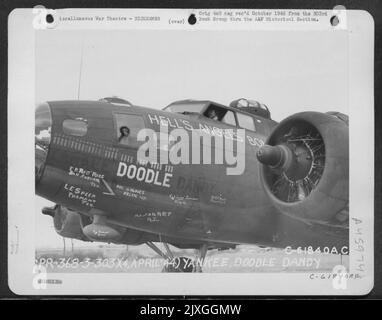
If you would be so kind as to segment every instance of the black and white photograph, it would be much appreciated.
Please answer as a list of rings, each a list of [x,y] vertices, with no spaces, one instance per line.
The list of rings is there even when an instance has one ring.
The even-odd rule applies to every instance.
[[[372,165],[359,168],[359,160],[373,161],[373,136],[362,155],[353,152],[360,139],[373,134],[371,122],[373,113],[369,46],[363,46],[371,32],[368,13],[339,10],[224,10],[220,9],[170,10],[48,9],[37,7],[31,11],[14,11],[9,23],[28,17],[33,38],[23,42],[19,31],[14,28],[14,49],[20,52],[23,46],[31,48],[34,55],[16,61],[15,69],[30,68],[29,87],[34,104],[20,105],[22,86],[15,87],[9,107],[9,127],[26,146],[24,159],[31,157],[26,165],[14,158],[9,179],[20,179],[19,170],[26,172],[24,200],[15,199],[9,222],[10,264],[25,259],[30,267],[29,274],[18,277],[24,265],[13,268],[14,290],[36,294],[149,294],[223,293],[238,294],[362,294],[372,289],[372,256],[373,188],[369,185]],[[22,207],[28,205],[28,223],[20,219]],[[349,38],[352,28],[360,32]],[[17,84],[18,76],[15,72],[12,84]]]

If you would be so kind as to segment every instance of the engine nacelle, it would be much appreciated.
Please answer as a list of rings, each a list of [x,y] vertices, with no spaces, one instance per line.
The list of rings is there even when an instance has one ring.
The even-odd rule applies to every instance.
[[[47,208],[47,207],[42,210],[43,214],[49,215],[53,217],[53,221],[55,230],[58,234],[64,237],[76,239],[84,241],[89,241],[83,232],[83,222],[80,214],[65,207],[58,205],[56,205],[52,208]]]
[[[57,233],[63,237],[76,239],[84,241],[90,241],[111,242],[118,243],[125,234],[125,229],[121,227],[108,225],[106,217],[96,215],[91,219],[65,207],[57,205],[52,208],[46,207],[42,210],[43,214],[53,216],[54,226]]]
[[[122,233],[114,227],[112,227],[106,224],[102,223],[94,223],[87,225],[83,230],[84,234],[90,239],[94,241],[107,242],[118,242],[122,237]]]
[[[279,123],[268,139],[265,146],[260,149],[257,156],[262,165],[260,175],[266,192],[278,210],[284,214],[296,217],[324,221],[336,220],[338,222],[344,222],[344,212],[348,214],[349,192],[349,142],[348,119],[346,115],[336,113],[302,112],[291,116]]]

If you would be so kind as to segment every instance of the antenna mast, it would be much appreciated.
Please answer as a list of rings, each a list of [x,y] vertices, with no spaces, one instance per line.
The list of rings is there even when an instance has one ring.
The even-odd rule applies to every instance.
[[[80,100],[81,81],[82,75],[83,58],[84,50],[84,42],[82,42],[81,53],[80,67],[79,74],[78,86],[77,93],[77,100]]]

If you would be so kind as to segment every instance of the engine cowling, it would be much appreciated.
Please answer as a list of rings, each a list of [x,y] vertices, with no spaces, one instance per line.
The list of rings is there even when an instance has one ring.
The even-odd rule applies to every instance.
[[[84,241],[90,241],[113,242],[118,243],[126,231],[124,228],[116,226],[112,226],[108,224],[106,217],[95,215],[92,219],[68,208],[56,204],[53,208],[46,207],[42,210],[43,214],[53,216],[54,227],[57,233],[63,237],[76,239]]]
[[[269,137],[265,145],[258,151],[257,158],[261,163],[260,174],[263,185],[267,194],[278,210],[285,214],[301,218],[324,221],[336,220],[340,222],[344,222],[344,213],[348,215],[349,191],[349,143],[348,120],[346,115],[338,113],[303,112],[292,115],[278,124]]]
[[[49,215],[53,217],[53,221],[55,230],[58,234],[64,237],[76,239],[84,241],[89,241],[83,232],[83,227],[84,223],[80,214],[65,207],[57,205],[52,208],[43,208],[43,214]]]

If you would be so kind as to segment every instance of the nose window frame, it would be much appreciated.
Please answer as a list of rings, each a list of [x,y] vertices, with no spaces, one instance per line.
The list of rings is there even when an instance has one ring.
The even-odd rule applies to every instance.
[[[139,130],[136,133],[135,126],[131,126],[131,123],[138,124],[139,122],[140,126],[137,127],[141,129],[146,129],[146,123],[144,118],[141,114],[126,112],[122,112],[113,112],[114,134],[114,145],[119,147],[132,148],[137,148],[144,142],[137,141],[136,137]],[[126,127],[129,129],[129,137],[131,137],[131,140],[127,142],[122,142],[121,135],[121,128]],[[122,116],[129,120],[130,121],[123,121]],[[134,117],[135,121],[131,121]]]
[[[86,135],[88,131],[88,126],[87,122],[82,119],[64,119],[62,123],[62,129],[65,134],[73,136],[82,137]]]

